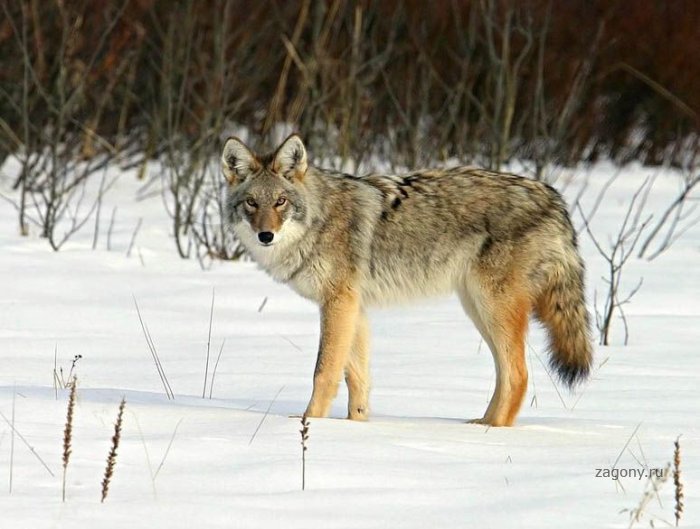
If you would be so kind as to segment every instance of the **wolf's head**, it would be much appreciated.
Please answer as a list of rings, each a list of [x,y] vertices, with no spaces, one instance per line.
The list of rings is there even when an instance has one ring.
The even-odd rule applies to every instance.
[[[229,184],[226,217],[246,247],[268,247],[298,237],[307,215],[306,202],[303,198],[303,181],[308,167],[306,150],[300,137],[293,133],[273,153],[263,156],[258,156],[236,137],[226,140],[222,155],[222,167]]]

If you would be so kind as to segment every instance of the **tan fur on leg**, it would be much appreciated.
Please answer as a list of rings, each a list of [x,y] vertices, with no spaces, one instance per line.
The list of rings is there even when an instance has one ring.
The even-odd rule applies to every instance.
[[[314,386],[312,396],[306,411],[307,417],[324,417],[329,413],[332,401],[336,394],[343,370],[347,363],[350,349],[353,342],[359,311],[359,299],[357,294],[351,287],[344,287],[326,297],[321,308],[321,337],[314,378]]]
[[[526,393],[528,376],[525,360],[525,343],[530,305],[525,297],[509,299],[507,303],[501,302],[497,310],[492,311],[491,318],[490,333],[494,347],[492,351],[496,365],[497,378],[496,389],[485,414],[483,422],[492,426],[511,426],[514,422]]]
[[[526,300],[522,300],[513,307],[509,324],[510,331],[508,335],[509,342],[508,347],[508,356],[511,388],[505,425],[509,426],[514,423],[523,401],[527,390],[528,376],[525,355],[525,344],[530,310],[530,305]]]
[[[511,426],[515,420],[527,388],[527,373],[524,347],[529,315],[531,308],[527,297],[518,286],[499,289],[497,294],[492,293],[493,289],[487,282],[484,287],[473,281],[465,281],[464,286],[458,288],[458,293],[464,309],[479,331],[492,352],[496,373],[496,385],[491,399],[483,417],[469,422],[494,426]]]
[[[369,325],[366,316],[363,311],[358,319],[353,343],[345,370],[345,377],[349,395],[348,404],[348,419],[357,420],[367,420],[369,412],[369,388],[370,384],[369,375]]]

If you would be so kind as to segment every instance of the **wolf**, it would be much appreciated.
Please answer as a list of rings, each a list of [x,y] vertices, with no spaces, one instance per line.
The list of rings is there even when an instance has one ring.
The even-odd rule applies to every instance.
[[[309,165],[305,146],[299,135],[292,134],[273,152],[260,157],[235,136],[225,141],[221,161],[227,187],[224,211],[225,220],[253,259],[273,278],[320,305],[320,338],[311,398],[304,414],[309,417],[327,417],[343,374],[348,388],[348,419],[367,420],[369,411],[369,331],[366,309],[454,292],[493,354],[496,374],[495,390],[483,417],[470,421],[493,426],[512,426],[525,396],[528,378],[525,356],[525,339],[531,313],[548,330],[550,364],[563,383],[571,387],[587,377],[593,359],[584,287],[584,267],[564,200],[551,186],[519,176],[471,167],[421,170],[398,176],[375,174],[358,177]]]

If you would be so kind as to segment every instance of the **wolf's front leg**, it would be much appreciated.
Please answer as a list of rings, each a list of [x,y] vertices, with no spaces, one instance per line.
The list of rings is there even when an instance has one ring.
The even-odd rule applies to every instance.
[[[353,341],[359,313],[359,299],[357,294],[351,287],[347,286],[333,292],[323,302],[321,308],[321,333],[319,349],[315,371],[312,397],[306,410],[306,415],[310,417],[325,417],[329,412],[333,399],[336,395],[338,387]]]
[[[369,367],[369,340],[370,332],[366,315],[363,310],[359,315],[352,346],[345,369],[345,377],[348,389],[348,419],[355,420],[367,420],[369,415],[369,390],[370,386]]]

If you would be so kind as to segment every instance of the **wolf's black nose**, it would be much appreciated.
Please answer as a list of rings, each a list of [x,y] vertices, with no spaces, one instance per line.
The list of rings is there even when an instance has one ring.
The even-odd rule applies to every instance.
[[[259,241],[264,244],[268,244],[271,243],[274,237],[274,233],[270,232],[259,232],[258,237]]]

